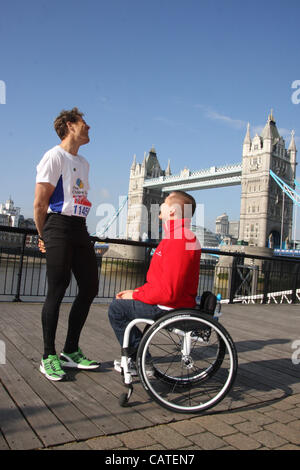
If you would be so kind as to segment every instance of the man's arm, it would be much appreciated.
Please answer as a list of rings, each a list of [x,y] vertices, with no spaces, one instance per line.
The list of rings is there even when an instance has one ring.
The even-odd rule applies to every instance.
[[[37,183],[35,188],[34,211],[34,218],[37,230],[40,237],[42,237],[43,233],[43,229],[47,213],[50,198],[55,188],[54,186],[49,183]]]

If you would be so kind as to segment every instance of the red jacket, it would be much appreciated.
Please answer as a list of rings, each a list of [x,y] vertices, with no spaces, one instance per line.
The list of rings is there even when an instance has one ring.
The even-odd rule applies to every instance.
[[[190,219],[181,219],[175,220],[167,221],[165,225],[165,236],[156,249],[151,262],[147,275],[146,283],[133,291],[133,299],[154,305],[158,304],[172,308],[178,308],[183,307],[192,308],[196,304],[195,300],[199,279],[201,249],[200,244],[195,236],[190,230]]]

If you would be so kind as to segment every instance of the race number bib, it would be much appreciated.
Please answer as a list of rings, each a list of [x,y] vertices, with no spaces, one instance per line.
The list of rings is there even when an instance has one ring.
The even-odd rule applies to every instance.
[[[83,217],[87,217],[88,214],[90,210],[92,204],[91,203],[85,196],[74,196],[73,207],[73,215],[76,216]]]

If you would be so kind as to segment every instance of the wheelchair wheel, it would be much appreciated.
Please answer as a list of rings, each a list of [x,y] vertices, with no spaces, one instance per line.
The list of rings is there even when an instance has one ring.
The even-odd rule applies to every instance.
[[[235,379],[237,368],[237,354],[233,341],[225,328],[208,315],[202,314],[194,310],[176,310],[160,319],[146,331],[141,341],[137,355],[137,364],[140,377],[144,387],[152,398],[166,408],[176,412],[193,413],[203,411],[214,406],[224,398],[232,386]]]

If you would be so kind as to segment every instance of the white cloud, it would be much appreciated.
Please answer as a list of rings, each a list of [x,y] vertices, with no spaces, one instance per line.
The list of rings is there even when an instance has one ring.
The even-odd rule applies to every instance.
[[[235,119],[231,117],[224,114],[222,114],[209,107],[202,105],[195,105],[196,108],[203,109],[206,117],[212,120],[215,120],[223,122],[228,125],[234,128],[239,129],[243,128],[248,124],[244,121],[239,119]]]
[[[203,109],[206,117],[212,120],[220,121],[232,127],[237,129],[241,129],[246,128],[248,122],[238,119],[234,119],[231,117],[220,113],[209,107],[204,105],[199,104],[194,106],[196,108]],[[291,136],[291,130],[286,128],[278,128],[279,134],[289,143]],[[261,135],[265,125],[255,125],[250,127],[251,136],[255,136],[256,134]],[[295,140],[296,144],[300,144],[300,138],[295,134]]]

